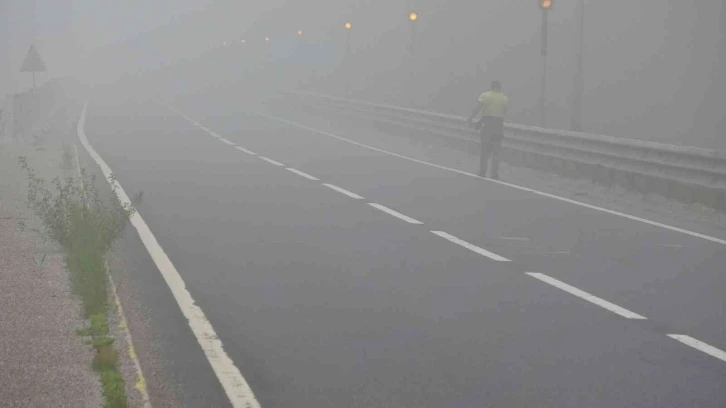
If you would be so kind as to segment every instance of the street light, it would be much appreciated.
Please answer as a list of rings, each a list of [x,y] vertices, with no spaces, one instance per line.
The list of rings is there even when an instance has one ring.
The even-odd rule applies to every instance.
[[[269,42],[270,40],[270,38],[269,37],[265,37],[265,42]]]
[[[553,0],[539,0],[540,7],[542,10],[541,57],[542,61],[542,68],[541,91],[540,99],[539,103],[540,107],[540,125],[544,127],[546,120],[547,83],[548,73],[547,73],[548,35],[548,14],[553,6]]]
[[[584,89],[584,54],[585,8],[585,4],[584,0],[580,0],[578,12],[579,16],[579,23],[577,39],[577,52],[576,56],[577,60],[577,69],[574,82],[573,105],[573,113],[571,126],[573,131],[582,131],[582,108]]]
[[[413,11],[411,11],[408,16],[411,23],[411,31],[412,29],[411,35],[410,50],[411,54],[413,54],[415,49],[416,37],[416,26],[415,22],[417,21],[419,17],[417,12]]]
[[[297,34],[298,36],[302,36],[303,35],[303,31],[302,30],[298,30]]]
[[[348,58],[350,54],[351,42],[351,35],[352,23],[348,20],[345,24],[345,29],[347,30],[346,45],[346,59]]]

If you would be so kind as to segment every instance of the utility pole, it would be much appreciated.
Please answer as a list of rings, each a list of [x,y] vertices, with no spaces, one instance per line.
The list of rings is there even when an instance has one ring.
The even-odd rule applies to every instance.
[[[573,111],[571,127],[573,131],[582,131],[582,110],[584,87],[584,47],[585,25],[585,0],[579,0],[578,13],[579,20],[578,27],[576,51],[577,69],[574,80],[573,107]]]

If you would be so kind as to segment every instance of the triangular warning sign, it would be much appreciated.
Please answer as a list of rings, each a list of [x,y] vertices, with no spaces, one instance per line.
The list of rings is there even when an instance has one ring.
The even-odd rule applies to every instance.
[[[34,45],[31,45],[23,63],[20,70],[22,72],[46,72],[46,67]]]

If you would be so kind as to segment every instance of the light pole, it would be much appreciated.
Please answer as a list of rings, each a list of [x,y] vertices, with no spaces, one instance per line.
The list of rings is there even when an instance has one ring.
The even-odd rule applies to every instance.
[[[573,102],[572,131],[582,131],[582,108],[584,89],[584,52],[585,8],[585,0],[580,0],[578,8],[579,19],[576,50],[577,70],[575,75],[574,84]]]
[[[540,116],[540,126],[544,127],[546,122],[547,85],[548,73],[547,59],[548,51],[548,14],[553,5],[553,0],[539,0],[542,11],[541,55],[542,63],[542,68],[541,91],[539,104]]]
[[[411,23],[411,31],[410,52],[413,56],[415,50],[416,40],[416,22],[418,19],[418,13],[414,11],[413,11],[409,13],[409,19]]]
[[[352,23],[349,21],[345,23],[345,27],[347,31],[346,46],[346,59],[348,58],[350,54],[351,42],[351,35]]]

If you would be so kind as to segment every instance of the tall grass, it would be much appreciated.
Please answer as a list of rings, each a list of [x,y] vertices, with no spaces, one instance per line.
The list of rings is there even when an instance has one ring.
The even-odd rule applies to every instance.
[[[50,187],[29,165],[26,157],[21,157],[19,161],[28,178],[28,203],[42,223],[47,236],[59,245],[63,251],[73,291],[82,300],[83,314],[90,323],[78,333],[91,339],[86,342],[97,350],[92,366],[100,376],[107,408],[125,408],[127,404],[124,381],[117,367],[118,357],[108,330],[108,278],[106,266],[106,257],[113,244],[121,235],[129,219],[135,211],[134,204],[121,204],[114,194],[105,201],[96,185],[96,176],[89,177],[83,169],[78,178],[69,176],[64,179],[57,177],[50,182]],[[140,193],[133,201],[137,204],[141,198]]]

